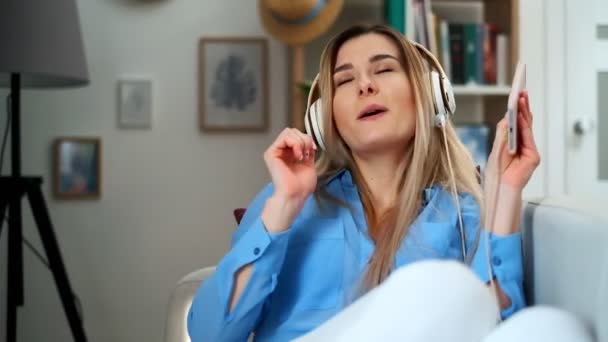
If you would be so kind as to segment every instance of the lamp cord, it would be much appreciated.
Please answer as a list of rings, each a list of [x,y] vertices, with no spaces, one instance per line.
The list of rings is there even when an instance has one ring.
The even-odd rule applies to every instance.
[[[2,144],[0,150],[0,175],[2,174],[4,155],[10,125],[11,119],[11,112],[10,108],[11,94],[9,93],[6,97],[5,104],[6,102],[6,125],[5,130],[3,135]],[[0,218],[0,238],[2,231],[4,217]]]
[[[0,150],[0,175],[2,172],[2,168],[3,166],[5,149],[8,135],[11,122],[11,105],[12,98],[11,94],[7,94],[5,102],[6,102],[6,123],[5,130],[3,136],[2,142],[2,146]]]

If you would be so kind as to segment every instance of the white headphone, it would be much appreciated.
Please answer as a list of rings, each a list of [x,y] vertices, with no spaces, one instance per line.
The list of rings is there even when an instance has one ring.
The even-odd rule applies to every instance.
[[[433,98],[433,104],[435,115],[434,120],[435,126],[440,128],[445,125],[449,115],[454,115],[456,107],[455,100],[451,83],[446,75],[437,59],[428,49],[416,42],[410,41],[427,59],[435,70],[431,70],[429,75]],[[319,75],[317,74],[311,86],[308,96],[305,118],[305,125],[306,133],[312,137],[314,141],[322,150],[326,150],[327,146],[324,139],[323,119],[322,102],[320,98],[315,101],[311,104],[313,94],[317,87]]]

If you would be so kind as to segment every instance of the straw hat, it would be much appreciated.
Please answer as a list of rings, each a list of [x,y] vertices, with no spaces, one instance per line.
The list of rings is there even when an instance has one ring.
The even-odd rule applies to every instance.
[[[263,25],[270,34],[276,38],[290,45],[301,45],[313,40],[327,31],[335,21],[339,14],[343,6],[343,0],[259,0],[258,3],[259,10]]]

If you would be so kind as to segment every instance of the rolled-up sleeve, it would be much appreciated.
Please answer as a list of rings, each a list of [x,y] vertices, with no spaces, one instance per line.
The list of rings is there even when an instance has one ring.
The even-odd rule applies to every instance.
[[[272,234],[267,231],[260,216],[267,199],[273,193],[270,184],[260,192],[247,208],[246,212],[237,231],[233,237],[231,250],[220,261],[213,275],[202,283],[196,293],[188,314],[188,331],[192,341],[227,341],[246,340],[248,336],[262,317],[264,304],[268,296],[272,293],[276,286],[278,275],[282,267],[289,238],[289,230],[278,234]],[[236,275],[240,269],[248,264],[252,265],[252,274],[236,306],[229,312],[230,301]]]
[[[510,298],[511,306],[502,310],[501,315],[504,320],[526,305],[523,288],[523,261],[521,232],[503,236],[499,236],[480,229],[479,218],[479,207],[472,196],[466,194],[461,200],[464,224],[467,235],[467,250],[474,252],[471,262],[471,268],[484,283],[489,283],[491,274],[497,282],[505,295]],[[473,247],[477,241],[477,248]]]
[[[523,266],[521,233],[517,233],[506,236],[498,236],[491,233],[488,234],[483,232],[476,252],[473,259],[471,266],[474,271],[484,282],[489,283],[490,280],[489,267],[491,267],[492,274],[505,294],[511,300],[511,306],[501,311],[501,315],[504,320],[517,311],[525,306],[525,299],[523,293]],[[488,242],[490,247],[490,254],[488,262],[487,249]]]

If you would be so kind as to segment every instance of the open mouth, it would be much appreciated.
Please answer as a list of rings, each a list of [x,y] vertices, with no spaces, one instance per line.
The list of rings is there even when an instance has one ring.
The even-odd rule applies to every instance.
[[[386,112],[387,108],[383,106],[377,105],[370,105],[363,110],[359,116],[358,119],[370,119],[378,116]]]
[[[360,116],[360,119],[363,119],[375,116],[382,113],[386,112],[386,110],[385,110],[377,109],[379,110],[374,110],[363,114],[363,115]]]

